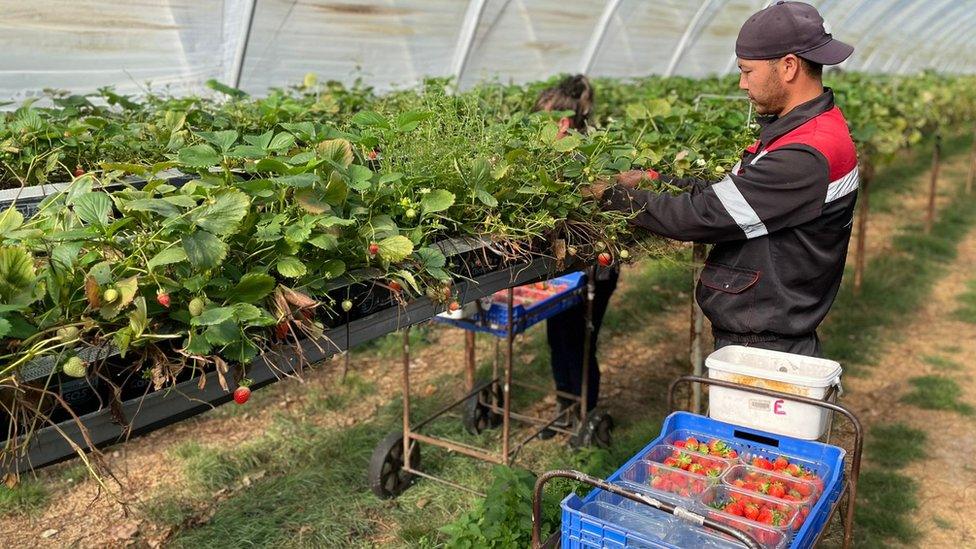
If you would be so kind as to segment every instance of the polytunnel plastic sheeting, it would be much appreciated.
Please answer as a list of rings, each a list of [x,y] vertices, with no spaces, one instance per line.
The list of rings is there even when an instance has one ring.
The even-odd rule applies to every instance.
[[[456,76],[458,68],[463,89],[485,79],[525,82],[563,73],[586,71],[589,75],[627,77],[661,74],[700,76],[735,72],[734,39],[743,21],[770,0],[30,0],[0,0],[0,98],[23,99],[50,87],[84,92],[112,84],[123,93],[168,87],[175,92],[200,92],[211,77],[232,85],[238,73],[241,87],[252,94],[300,82],[306,73],[350,83],[358,79],[381,90],[415,84],[425,76]],[[842,67],[847,70],[913,72],[930,68],[955,72],[973,72],[976,48],[976,0],[809,0],[820,9],[835,36],[856,46],[855,54]]]
[[[84,91],[111,85],[124,92],[137,92],[151,83],[154,89],[172,86],[178,91],[196,86],[210,78],[223,78],[226,63],[223,49],[234,46],[224,31],[225,8],[234,8],[235,2],[180,0],[157,1],[65,0],[1,0],[0,8],[0,98],[24,98],[41,94],[43,88],[50,87]],[[238,10],[229,9],[231,17]]]
[[[507,0],[509,1],[488,1],[479,23],[469,60],[460,81],[461,88],[480,81],[497,77],[518,82],[536,80],[554,74],[580,71],[580,63],[588,42],[606,3],[602,0]]]
[[[350,2],[313,0],[257,0],[240,86],[246,91],[260,93],[269,87],[299,83],[308,72],[314,72],[322,78],[351,82],[358,78],[381,89],[414,84],[425,76],[448,76],[467,2],[458,0],[371,1]]]

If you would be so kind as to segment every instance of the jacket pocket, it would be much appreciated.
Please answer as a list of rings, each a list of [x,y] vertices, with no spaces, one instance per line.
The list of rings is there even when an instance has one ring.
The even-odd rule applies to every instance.
[[[701,284],[710,289],[731,294],[739,294],[754,286],[760,280],[760,272],[713,263],[706,263],[700,277]]]
[[[761,275],[759,271],[732,267],[714,263],[706,263],[699,279],[699,284],[696,290],[696,296],[698,303],[711,322],[714,329],[727,332],[744,334],[763,331],[763,321],[757,316],[758,284]]]

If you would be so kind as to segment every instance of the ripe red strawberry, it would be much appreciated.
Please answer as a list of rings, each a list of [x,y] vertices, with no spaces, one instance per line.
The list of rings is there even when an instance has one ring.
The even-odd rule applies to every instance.
[[[782,456],[778,456],[773,462],[773,466],[775,470],[782,470],[789,466],[789,461]]]
[[[737,452],[734,450],[729,450],[726,456],[729,459],[736,459],[738,456]]]
[[[743,516],[750,520],[756,520],[759,515],[759,508],[756,504],[752,503],[746,503],[744,506]]]
[[[801,467],[796,464],[789,464],[785,469],[786,473],[796,477],[800,476],[803,472]]]
[[[367,154],[368,159],[371,160],[376,160],[378,156],[378,151],[374,149],[370,150]]]
[[[778,498],[782,498],[786,493],[785,487],[782,483],[777,481],[771,484],[768,492],[770,496]]]
[[[741,479],[735,479],[732,484],[736,487],[740,488],[744,488],[746,484],[744,480],[740,478]]]
[[[237,404],[241,405],[247,402],[250,397],[251,391],[249,387],[245,386],[240,386],[234,391],[233,398]]]
[[[390,290],[395,293],[398,294],[402,291],[402,286],[396,281],[390,281],[389,286]]]
[[[699,447],[699,443],[695,437],[689,437],[685,442],[685,447],[689,450],[697,451]]]
[[[773,512],[767,507],[762,507],[760,510],[756,519],[759,522],[766,524],[773,524]]]
[[[773,465],[768,459],[761,457],[757,457],[753,459],[752,465],[758,468],[769,470],[773,470]]]
[[[448,309],[452,312],[456,311],[460,308],[460,304],[456,301],[451,301],[449,305],[448,304]]]
[[[742,503],[737,501],[733,501],[725,506],[724,511],[737,516],[743,516],[745,511]]]
[[[701,475],[705,473],[705,468],[701,464],[697,463],[693,463],[693,464],[689,466],[688,471],[692,473]]]
[[[671,457],[667,457],[663,462],[663,465],[670,467],[675,467],[675,468],[679,467],[678,462],[675,458]]]
[[[723,456],[727,453],[729,449],[727,445],[723,441],[716,439],[710,441],[708,448],[709,452],[717,456]]]
[[[370,243],[368,247],[368,252],[371,256],[375,255],[379,253],[379,245],[374,242],[375,243]]]
[[[598,255],[598,263],[602,266],[609,266],[613,263],[612,256],[607,252],[603,252]]]
[[[290,331],[288,320],[283,320],[276,325],[275,329],[275,333],[278,339],[285,339]]]
[[[654,476],[651,481],[650,484],[652,488],[661,489],[665,484],[665,479],[660,476]]]
[[[813,491],[813,487],[806,483],[796,483],[795,487],[795,491],[799,493],[800,496],[805,497],[810,496]]]
[[[169,308],[171,303],[171,299],[168,293],[164,291],[160,290],[157,294],[156,298],[158,303],[165,308]]]
[[[73,172],[72,172],[74,177],[77,178],[82,176],[87,172],[79,165],[77,165]]]
[[[681,440],[673,441],[673,445],[678,448],[685,448],[686,446],[686,441]]]

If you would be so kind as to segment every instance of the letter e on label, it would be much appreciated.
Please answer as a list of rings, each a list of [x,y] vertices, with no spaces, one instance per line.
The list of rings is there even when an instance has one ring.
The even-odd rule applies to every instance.
[[[783,408],[785,401],[781,399],[775,401],[773,406],[773,410],[774,414],[779,415],[787,415]]]

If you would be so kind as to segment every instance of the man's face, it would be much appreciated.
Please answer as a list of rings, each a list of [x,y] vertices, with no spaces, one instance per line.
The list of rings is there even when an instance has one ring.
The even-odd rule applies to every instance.
[[[761,115],[779,114],[787,107],[788,92],[780,72],[780,63],[766,60],[749,60],[739,59],[740,77],[739,87],[746,92],[755,106],[757,113]]]

